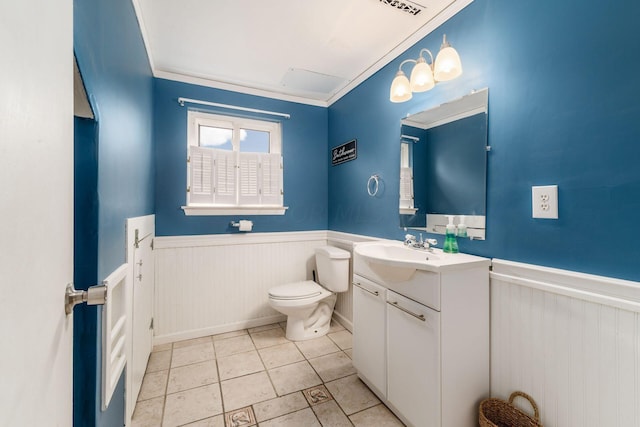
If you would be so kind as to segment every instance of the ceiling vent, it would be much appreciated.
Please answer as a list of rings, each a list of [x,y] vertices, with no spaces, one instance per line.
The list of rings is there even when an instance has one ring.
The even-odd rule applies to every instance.
[[[408,13],[413,15],[417,15],[423,10],[423,6],[418,5],[418,4],[407,1],[391,0],[378,0],[381,2],[397,9]]]
[[[325,74],[303,69],[290,68],[281,80],[281,85],[290,89],[328,95],[332,95],[342,86],[347,83],[346,79],[339,77]]]

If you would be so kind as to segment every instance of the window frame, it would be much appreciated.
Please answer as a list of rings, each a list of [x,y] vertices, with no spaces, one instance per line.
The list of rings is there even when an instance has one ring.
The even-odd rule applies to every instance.
[[[186,205],[182,207],[186,215],[234,215],[238,214],[251,215],[283,215],[288,208],[284,206],[284,175],[282,153],[282,126],[280,122],[233,116],[195,110],[189,110],[187,114],[187,168]],[[234,204],[226,203],[195,203],[191,201],[191,176],[190,147],[198,147],[202,149],[210,149],[214,155],[221,151],[234,153],[236,161],[236,178],[234,183],[236,192]],[[256,156],[254,155],[266,156],[279,155],[281,168],[280,167],[281,196],[279,204],[269,204],[262,203],[242,204],[241,202],[238,166],[243,155]],[[225,150],[199,146],[200,126],[217,127],[232,129],[232,150]],[[241,152],[240,129],[269,132],[269,153],[257,153]]]

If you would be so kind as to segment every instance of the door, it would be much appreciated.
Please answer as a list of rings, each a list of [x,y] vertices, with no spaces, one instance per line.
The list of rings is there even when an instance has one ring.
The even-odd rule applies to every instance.
[[[135,406],[152,348],[153,332],[152,325],[155,265],[154,261],[153,244],[155,236],[155,215],[127,219],[127,257],[130,268],[130,287],[127,318],[129,319],[128,332],[128,367],[126,375],[126,422],[129,426]]]
[[[67,427],[72,425],[72,333],[73,317],[64,315],[64,297],[66,285],[73,279],[73,92],[72,0],[4,1],[0,2],[0,130],[0,324],[2,383],[0,390],[0,426],[54,426]]]

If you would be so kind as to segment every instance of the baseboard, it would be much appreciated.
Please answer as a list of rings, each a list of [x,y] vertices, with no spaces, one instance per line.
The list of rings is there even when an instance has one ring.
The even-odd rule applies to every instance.
[[[353,325],[351,321],[350,321],[339,313],[334,311],[333,316],[334,320],[335,320],[343,326],[350,332],[353,333]]]
[[[286,321],[286,315],[274,315],[271,316],[241,321],[232,323],[194,330],[186,331],[178,333],[158,336],[155,336],[153,341],[154,345],[159,345],[184,340],[197,338],[250,328]]]

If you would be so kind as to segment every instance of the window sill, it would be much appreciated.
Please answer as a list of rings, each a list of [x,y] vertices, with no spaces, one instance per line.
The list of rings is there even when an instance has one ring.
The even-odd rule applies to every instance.
[[[284,215],[288,207],[276,206],[218,206],[203,205],[199,206],[181,206],[186,216],[212,216],[235,215]]]
[[[400,214],[405,214],[414,215],[417,211],[419,209],[413,208],[400,208],[399,211]]]

